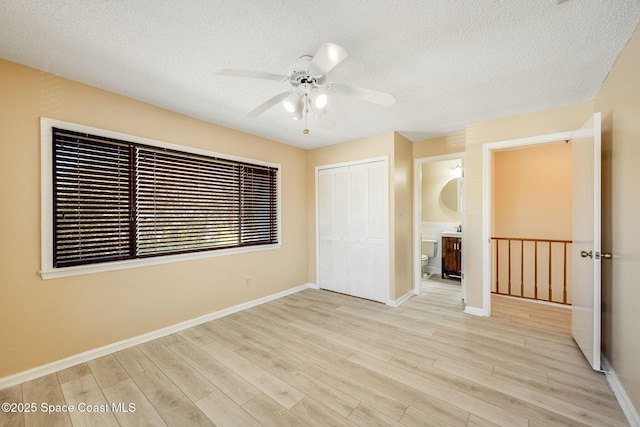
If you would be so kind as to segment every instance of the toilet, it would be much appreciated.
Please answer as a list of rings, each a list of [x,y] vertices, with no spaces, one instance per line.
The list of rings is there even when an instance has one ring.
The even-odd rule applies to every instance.
[[[427,269],[428,265],[429,259],[436,255],[437,241],[429,239],[422,239],[421,244],[421,267],[422,275],[424,276],[429,274]]]

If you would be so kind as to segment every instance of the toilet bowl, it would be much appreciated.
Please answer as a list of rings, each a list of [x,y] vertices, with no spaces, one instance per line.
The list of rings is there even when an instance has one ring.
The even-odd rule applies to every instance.
[[[435,257],[437,246],[437,241],[430,239],[422,239],[421,244],[421,270],[423,276],[428,275],[428,266],[429,258]]]

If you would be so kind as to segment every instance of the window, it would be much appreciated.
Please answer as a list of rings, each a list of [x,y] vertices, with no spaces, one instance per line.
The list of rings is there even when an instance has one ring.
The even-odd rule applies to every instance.
[[[183,151],[169,144],[153,145],[51,126],[49,143],[51,155],[51,269],[126,260],[136,260],[162,256],[279,244],[278,197],[278,167],[210,154]]]

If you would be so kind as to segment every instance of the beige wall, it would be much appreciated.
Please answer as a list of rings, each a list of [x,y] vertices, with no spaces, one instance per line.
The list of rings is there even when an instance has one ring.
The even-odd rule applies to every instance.
[[[603,251],[613,252],[613,260],[602,262],[603,334],[603,353],[611,364],[636,410],[640,412],[640,343],[638,336],[640,325],[640,285],[638,279],[640,268],[640,222],[637,217],[640,210],[640,192],[637,187],[640,180],[640,87],[638,83],[640,69],[640,28],[638,28],[616,61],[596,98],[594,110],[602,112],[603,126],[602,200]]]
[[[465,152],[465,133],[426,140],[414,143],[413,146],[413,158],[415,159],[455,153]]]
[[[493,209],[492,236],[571,240],[572,230],[572,156],[571,143],[561,142],[539,145],[523,148],[493,152]]]
[[[0,378],[82,352],[187,320],[231,306],[307,283],[308,237],[307,220],[307,176],[306,151],[193,119],[146,104],[6,61],[0,59],[0,175],[0,196],[2,200],[0,233]],[[40,259],[40,116],[47,117],[193,147],[282,164],[282,249],[218,257],[44,281],[39,277]]]
[[[462,223],[462,213],[451,209],[444,204],[442,194],[443,189],[450,180],[455,179],[460,176],[461,170],[456,170],[456,165],[462,165],[461,159],[453,159],[422,163],[421,168],[421,222],[437,222]]]
[[[392,294],[396,300],[412,291],[413,287],[413,174],[412,142],[397,133],[394,136],[394,192],[395,252],[395,288]]]

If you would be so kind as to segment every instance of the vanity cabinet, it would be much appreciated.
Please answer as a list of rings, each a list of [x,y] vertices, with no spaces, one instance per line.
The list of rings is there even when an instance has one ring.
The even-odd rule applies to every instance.
[[[461,261],[462,241],[461,237],[442,236],[442,278],[448,276],[459,279],[461,278]]]

